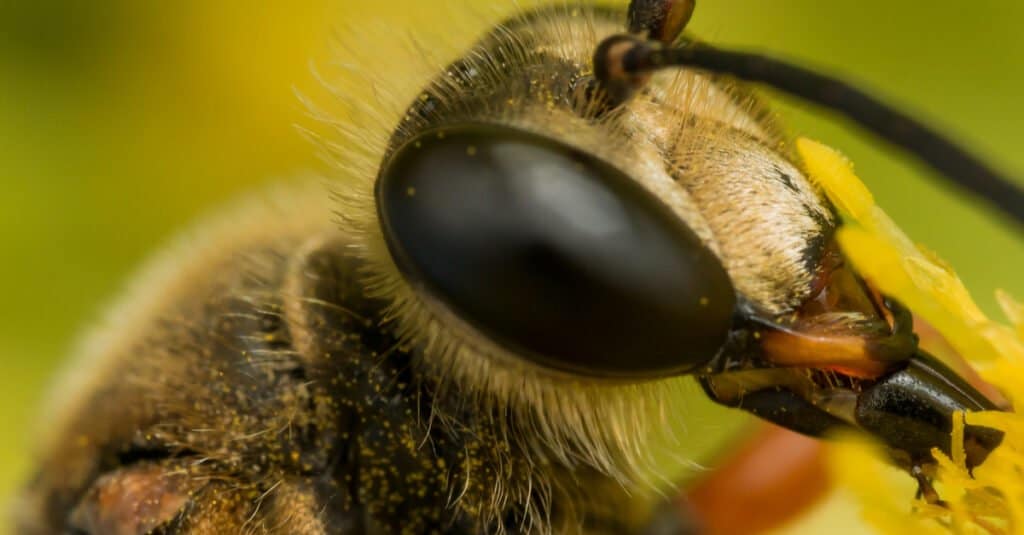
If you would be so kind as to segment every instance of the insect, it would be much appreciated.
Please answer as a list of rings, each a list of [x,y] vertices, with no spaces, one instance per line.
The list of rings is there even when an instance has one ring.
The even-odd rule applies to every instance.
[[[694,8],[693,2],[637,0],[626,10],[581,5],[540,8],[503,22],[431,81],[395,124],[380,127],[383,143],[356,139],[340,162],[347,179],[332,198],[316,187],[276,191],[273,206],[252,202],[206,226],[199,242],[172,252],[139,280],[138,289],[113,316],[111,331],[95,335],[79,374],[68,380],[38,452],[39,471],[21,495],[18,524],[21,533],[422,533],[537,532],[636,533],[649,523],[649,507],[637,497],[656,477],[647,449],[677,410],[674,393],[694,375],[712,399],[814,437],[848,427],[881,439],[927,493],[930,450],[950,448],[950,420],[956,411],[998,408],[973,386],[918,348],[906,309],[871,289],[844,261],[832,240],[837,215],[803,173],[767,107],[735,77],[770,83],[870,120],[884,136],[898,116],[844,85],[764,58],[730,54],[679,37]],[[1019,215],[1020,193],[915,123],[902,123],[903,144],[918,153],[941,153],[937,166]],[[979,465],[1002,438],[997,431],[968,425],[965,434],[969,465]]]

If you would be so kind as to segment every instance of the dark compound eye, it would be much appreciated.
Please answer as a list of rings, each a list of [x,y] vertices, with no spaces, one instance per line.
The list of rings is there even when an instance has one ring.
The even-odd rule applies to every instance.
[[[666,205],[610,164],[550,139],[506,127],[470,124],[426,133],[399,149],[385,165],[377,185],[378,210],[387,243],[398,266],[409,281],[449,307],[459,317],[503,347],[550,368],[594,376],[632,378],[657,377],[691,370],[709,361],[724,343],[736,304],[732,284],[720,261]]]

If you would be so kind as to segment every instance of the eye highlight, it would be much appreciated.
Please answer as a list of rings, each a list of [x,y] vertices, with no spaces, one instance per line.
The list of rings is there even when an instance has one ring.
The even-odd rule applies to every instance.
[[[469,124],[422,134],[394,152],[380,174],[376,189],[378,213],[388,248],[402,274],[418,291],[423,291],[500,346],[545,367],[584,375],[620,378],[657,377],[693,370],[716,355],[731,327],[736,292],[722,264],[687,225],[659,200],[610,164],[548,138],[506,127]]]

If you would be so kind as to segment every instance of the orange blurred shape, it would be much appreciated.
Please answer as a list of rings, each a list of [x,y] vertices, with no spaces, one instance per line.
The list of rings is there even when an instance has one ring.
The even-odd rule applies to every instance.
[[[769,424],[759,424],[760,428],[727,457],[709,474],[695,483],[680,501],[680,514],[695,516],[696,523],[702,527],[701,533],[708,535],[729,535],[761,533],[787,524],[808,510],[826,495],[831,486],[822,442]]]

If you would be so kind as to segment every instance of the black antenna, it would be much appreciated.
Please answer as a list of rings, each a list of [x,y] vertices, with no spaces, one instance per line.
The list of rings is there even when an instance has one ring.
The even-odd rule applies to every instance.
[[[630,7],[630,30],[642,35],[619,35],[610,37],[599,45],[594,58],[595,76],[613,100],[620,105],[646,83],[651,72],[665,68],[692,67],[732,76],[747,81],[761,83],[837,112],[886,141],[915,156],[953,184],[986,200],[1024,227],[1024,190],[944,135],[844,81],[767,56],[719,49],[697,44],[671,48],[664,46],[681,31],[695,3],[676,0],[634,0]],[[651,21],[649,34],[660,34],[651,39],[641,33],[637,20]],[[677,19],[669,31],[665,31],[665,19]],[[667,17],[673,11],[686,13],[685,17]]]

